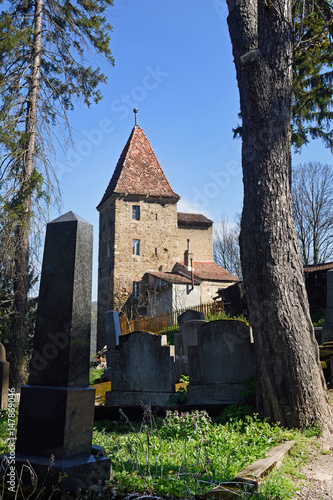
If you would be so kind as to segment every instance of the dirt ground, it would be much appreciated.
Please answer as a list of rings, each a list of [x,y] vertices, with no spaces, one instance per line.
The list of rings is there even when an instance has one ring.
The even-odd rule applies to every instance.
[[[307,479],[300,479],[298,482],[300,489],[293,498],[293,500],[319,500],[323,499],[328,500],[333,500],[333,435],[327,436],[321,436],[314,442],[309,455],[309,462],[302,467],[301,473],[305,475]],[[331,403],[333,400],[333,389],[329,390]]]

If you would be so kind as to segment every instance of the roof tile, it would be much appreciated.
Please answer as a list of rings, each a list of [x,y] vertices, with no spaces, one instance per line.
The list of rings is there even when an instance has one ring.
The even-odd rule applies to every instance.
[[[240,281],[239,278],[232,274],[216,263],[211,261],[195,261],[193,263],[194,273],[195,277],[205,281],[215,281],[236,282]],[[176,268],[183,274],[189,275],[190,273],[185,266],[183,262],[176,263]]]
[[[103,203],[114,193],[121,194],[132,194],[142,196],[169,198],[175,201],[179,201],[180,196],[173,191],[143,130],[139,127],[135,126],[121,154],[112,177],[104,195],[97,208],[100,208]]]
[[[213,224],[213,221],[204,216],[205,215],[194,213],[190,213],[178,212],[177,217],[178,215],[178,225],[205,225],[209,226]]]

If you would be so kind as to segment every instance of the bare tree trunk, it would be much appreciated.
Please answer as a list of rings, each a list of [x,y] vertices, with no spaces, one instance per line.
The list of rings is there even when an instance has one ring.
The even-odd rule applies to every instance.
[[[18,388],[25,382],[25,371],[26,331],[24,320],[27,307],[28,283],[29,257],[29,242],[31,211],[31,178],[33,173],[34,163],[37,114],[42,42],[42,26],[43,0],[36,0],[34,21],[35,31],[32,52],[32,60],[30,80],[29,85],[27,117],[25,127],[27,138],[26,149],[22,163],[22,170],[20,182],[20,201],[22,205],[22,215],[14,235],[15,240],[14,303],[15,312],[13,322],[11,342],[11,383],[13,387]]]
[[[243,131],[242,163],[243,167],[244,195],[240,242],[243,274],[250,321],[255,337],[257,406],[266,415],[288,427],[304,427],[318,423],[327,429],[332,426],[329,402],[310,316],[304,281],[302,262],[293,220],[289,177],[290,155],[290,114],[292,83],[292,31],[291,0],[276,0],[270,3],[263,0],[228,0],[229,14],[228,21],[239,88]]]

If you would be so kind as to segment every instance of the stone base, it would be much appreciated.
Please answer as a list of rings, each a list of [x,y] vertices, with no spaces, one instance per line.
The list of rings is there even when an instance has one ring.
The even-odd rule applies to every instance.
[[[153,406],[162,406],[167,405],[171,393],[145,392],[114,391],[112,390],[106,393],[106,405],[120,405],[140,406],[143,404],[149,404]]]
[[[22,474],[22,482],[23,486],[29,487],[31,483],[30,469],[28,467],[28,461],[36,474],[38,479],[38,488],[45,487],[49,490],[56,486],[61,492],[75,495],[68,498],[81,498],[80,490],[86,490],[97,485],[103,485],[110,477],[111,465],[110,458],[106,457],[103,447],[93,445],[91,455],[66,459],[55,459],[54,463],[49,471],[50,459],[45,457],[17,453],[15,457],[15,465],[18,475]]]
[[[333,325],[329,324],[324,324],[322,328],[321,335],[321,343],[324,344],[325,342],[329,342],[333,341]]]
[[[107,381],[111,381],[111,368],[109,367],[105,369],[104,372],[104,377],[105,377]]]
[[[230,384],[222,384],[192,385],[188,385],[187,389],[188,405],[199,404],[225,404],[227,405],[240,403],[243,398],[240,394],[243,389],[244,391],[244,385],[239,383]]]
[[[178,361],[176,361],[174,365],[175,369],[175,380],[178,381],[181,376],[184,375],[188,376],[189,375],[189,371],[188,362],[186,363]]]
[[[38,456],[44,456],[47,460],[52,454],[57,459],[65,459],[75,457],[89,456],[91,452],[91,445],[94,417],[95,389],[88,387],[59,387],[37,386],[22,386],[21,393],[17,433],[16,453]]]

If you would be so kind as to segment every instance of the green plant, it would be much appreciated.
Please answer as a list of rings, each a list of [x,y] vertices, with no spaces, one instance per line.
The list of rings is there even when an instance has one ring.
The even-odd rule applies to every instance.
[[[171,411],[167,410],[160,432],[162,437],[166,438],[170,437],[175,438],[180,438],[184,436],[184,433],[190,434],[194,436],[199,435],[208,430],[211,423],[211,418],[205,410],[201,411],[185,412],[180,413],[177,411]]]
[[[248,320],[247,319],[243,314],[237,315],[232,317],[228,314],[223,311],[224,312],[212,313],[208,313],[204,316],[206,321],[226,320],[237,320],[242,321],[248,324]]]
[[[322,310],[323,311],[318,311],[313,313],[311,316],[312,322],[314,327],[318,327],[322,326],[325,322],[326,318],[326,312]]]
[[[114,424],[101,423],[98,429],[94,428],[94,443],[102,445],[111,458],[113,471],[109,487],[128,492],[147,492],[165,497],[169,496],[187,498],[203,494],[214,486],[231,480],[244,468],[257,459],[264,457],[269,448],[282,441],[294,439],[296,433],[272,424],[251,411],[251,408],[232,407],[224,412],[223,424],[211,420],[207,412],[167,412],[165,418],[155,421],[150,409],[145,406],[142,424],[132,424],[124,413],[126,431],[123,423],[117,431]],[[293,458],[296,465],[298,458]]]
[[[95,384],[97,380],[101,379],[104,375],[104,369],[94,368],[90,368],[89,375],[89,385],[93,385]]]

